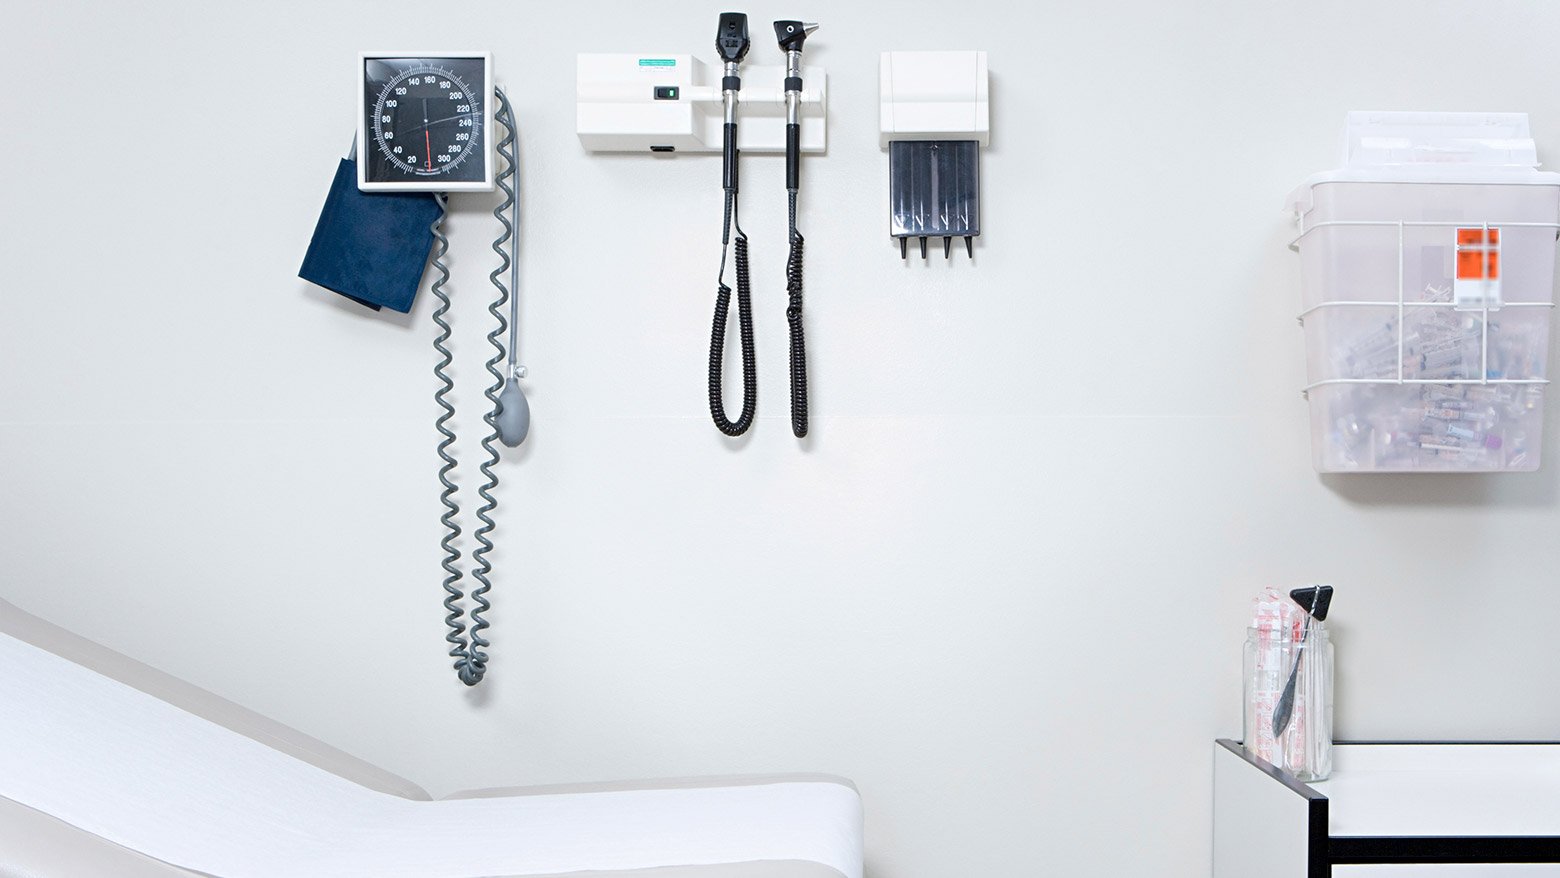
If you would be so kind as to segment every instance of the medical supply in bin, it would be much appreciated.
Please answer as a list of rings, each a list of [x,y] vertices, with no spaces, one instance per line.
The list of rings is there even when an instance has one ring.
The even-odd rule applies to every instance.
[[[1344,168],[1314,176],[1288,197],[1299,231],[1291,247],[1300,254],[1305,338],[1314,466],[1320,472],[1436,472],[1530,471],[1538,468],[1557,232],[1560,228],[1560,174],[1540,171],[1526,114],[1356,112],[1348,116]]]
[[[1270,587],[1254,600],[1253,619],[1244,648],[1243,744],[1251,754],[1306,781],[1325,780],[1331,770],[1334,651],[1325,622],[1333,592],[1331,585],[1293,589],[1287,597]]]

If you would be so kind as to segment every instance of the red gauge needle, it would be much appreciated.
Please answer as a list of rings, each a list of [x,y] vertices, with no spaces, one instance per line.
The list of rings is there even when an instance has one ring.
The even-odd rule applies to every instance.
[[[427,169],[431,171],[431,142],[429,133],[425,128],[425,149],[427,154],[425,160]]]

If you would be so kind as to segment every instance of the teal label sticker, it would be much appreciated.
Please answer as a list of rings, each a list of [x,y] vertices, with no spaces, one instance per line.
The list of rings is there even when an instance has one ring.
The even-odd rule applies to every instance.
[[[639,66],[644,67],[676,67],[676,59],[650,58],[641,58],[638,62]]]

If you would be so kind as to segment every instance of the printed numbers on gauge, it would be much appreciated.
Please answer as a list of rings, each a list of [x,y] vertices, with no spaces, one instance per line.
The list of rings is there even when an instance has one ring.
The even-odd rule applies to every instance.
[[[380,93],[373,109],[373,133],[375,142],[387,160],[404,172],[419,176],[434,176],[451,172],[467,160],[474,134],[480,131],[482,120],[480,99],[475,99],[470,88],[455,73],[435,67],[418,67],[402,72],[387,83]]]

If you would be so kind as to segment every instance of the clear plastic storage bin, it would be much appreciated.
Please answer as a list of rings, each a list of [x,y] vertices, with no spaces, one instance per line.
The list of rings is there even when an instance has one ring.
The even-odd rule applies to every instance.
[[[1314,465],[1319,472],[1530,471],[1538,468],[1560,201],[1560,174],[1539,171],[1525,114],[1440,114],[1352,113],[1349,119],[1345,169],[1315,176],[1289,197],[1300,233],[1292,246],[1301,256],[1302,301]]]

